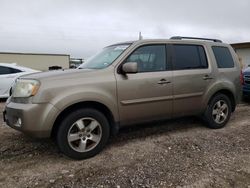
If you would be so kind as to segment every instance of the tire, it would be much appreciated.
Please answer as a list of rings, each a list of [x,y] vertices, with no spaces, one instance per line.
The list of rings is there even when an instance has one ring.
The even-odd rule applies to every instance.
[[[90,108],[83,108],[72,112],[67,116],[63,120],[60,125],[56,134],[56,141],[60,151],[65,155],[71,158],[79,160],[89,158],[94,156],[100,152],[103,149],[107,142],[110,134],[110,127],[107,118],[100,112],[94,109]]]
[[[217,94],[211,99],[204,114],[204,119],[208,127],[213,129],[217,129],[221,128],[225,126],[229,120],[231,116],[232,110],[232,105],[230,100],[226,95],[222,94]]]

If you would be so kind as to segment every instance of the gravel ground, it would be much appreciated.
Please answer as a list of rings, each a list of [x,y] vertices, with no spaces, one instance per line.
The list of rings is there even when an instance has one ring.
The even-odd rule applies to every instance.
[[[118,135],[110,140],[106,148],[100,154],[93,158],[81,161],[75,161],[67,158],[60,154],[54,143],[50,140],[38,140],[30,138],[21,133],[11,129],[4,124],[2,118],[2,112],[4,104],[0,102],[0,187],[110,187],[124,188],[133,187],[213,187],[217,188],[226,187],[250,187],[250,123],[249,119],[250,111],[250,104],[240,104],[232,117],[229,124],[225,128],[218,130],[211,130],[205,127],[202,122],[195,118],[185,118],[146,125],[137,126],[132,128],[123,129]]]

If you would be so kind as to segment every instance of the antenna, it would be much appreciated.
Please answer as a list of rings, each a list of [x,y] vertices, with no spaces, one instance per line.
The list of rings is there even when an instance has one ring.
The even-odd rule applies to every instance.
[[[143,38],[142,34],[141,33],[140,31],[139,34],[139,40],[142,40]]]

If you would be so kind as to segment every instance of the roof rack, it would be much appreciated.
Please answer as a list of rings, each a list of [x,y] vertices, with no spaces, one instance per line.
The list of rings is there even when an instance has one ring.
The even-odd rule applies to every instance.
[[[203,40],[207,40],[215,42],[219,42],[222,43],[222,41],[218,39],[203,38],[189,37],[175,36],[171,37],[170,39],[178,40],[187,39]]]

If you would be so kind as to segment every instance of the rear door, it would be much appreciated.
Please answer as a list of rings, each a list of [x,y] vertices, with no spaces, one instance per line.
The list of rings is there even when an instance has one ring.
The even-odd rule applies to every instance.
[[[172,60],[173,72],[173,87],[174,99],[173,106],[174,116],[193,115],[193,114],[201,112],[202,108],[202,101],[204,94],[209,86],[212,82],[213,78],[212,72],[208,62],[208,57],[207,59],[205,47],[201,45],[173,44],[172,47],[172,52],[173,56]]]
[[[139,122],[172,116],[173,97],[172,88],[172,71],[169,70],[168,61],[168,56],[165,44],[153,44],[139,47],[130,54],[123,63],[130,62],[138,62],[138,73],[134,74],[116,74],[117,84],[118,104],[120,116],[121,124],[127,124]]]

